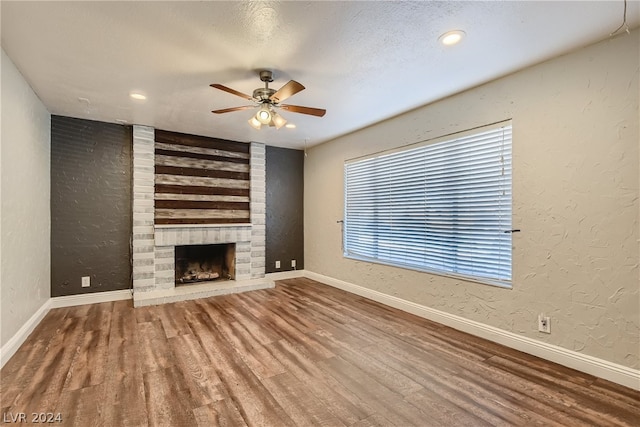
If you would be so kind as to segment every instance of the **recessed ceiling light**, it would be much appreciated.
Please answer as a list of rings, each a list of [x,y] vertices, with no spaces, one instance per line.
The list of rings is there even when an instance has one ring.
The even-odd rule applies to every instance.
[[[291,129],[296,128],[296,125],[292,123],[289,123],[285,125],[285,127]]]
[[[139,100],[145,100],[148,98],[143,93],[137,92],[130,92],[130,96],[132,99]]]
[[[448,46],[457,44],[463,39],[466,33],[461,30],[453,30],[445,33],[440,36],[438,40],[444,45]]]

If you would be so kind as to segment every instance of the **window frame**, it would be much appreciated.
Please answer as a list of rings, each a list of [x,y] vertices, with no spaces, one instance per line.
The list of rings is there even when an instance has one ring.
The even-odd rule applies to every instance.
[[[466,130],[415,143],[355,158],[349,159],[344,162],[344,212],[342,232],[342,251],[345,258],[411,270],[483,284],[511,289],[513,285],[513,247],[512,237],[513,213],[513,158],[512,154],[513,140],[513,134],[512,119],[502,121]],[[434,144],[450,142],[454,143],[459,140],[502,128],[509,128],[511,134],[509,139],[508,154],[509,179],[508,196],[508,205],[509,217],[507,226],[503,232],[508,235],[508,264],[509,278],[496,278],[486,277],[470,274],[462,274],[452,271],[424,266],[419,266],[383,259],[356,254],[349,252],[347,245],[348,239],[348,199],[349,193],[347,173],[349,165],[356,163],[430,146]],[[506,236],[501,238],[507,240]],[[380,236],[376,232],[376,237]]]

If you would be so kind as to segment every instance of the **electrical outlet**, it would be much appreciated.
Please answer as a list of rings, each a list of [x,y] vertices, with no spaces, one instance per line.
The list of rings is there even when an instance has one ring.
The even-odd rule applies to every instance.
[[[90,287],[90,276],[83,276],[82,279],[81,287]]]
[[[291,267],[295,269],[296,267],[296,260],[294,259],[295,260],[291,260]]]
[[[545,314],[540,314],[538,317],[538,331],[540,332],[547,333],[551,333],[550,322],[550,317],[543,315]]]
[[[281,262],[279,261],[275,261],[275,268],[277,269],[281,268]]]

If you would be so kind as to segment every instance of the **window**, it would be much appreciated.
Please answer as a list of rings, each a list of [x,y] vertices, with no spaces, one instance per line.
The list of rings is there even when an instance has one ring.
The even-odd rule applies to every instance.
[[[503,286],[511,286],[511,197],[511,122],[502,123],[404,148],[345,162],[345,177],[344,256],[351,258],[458,277]]]

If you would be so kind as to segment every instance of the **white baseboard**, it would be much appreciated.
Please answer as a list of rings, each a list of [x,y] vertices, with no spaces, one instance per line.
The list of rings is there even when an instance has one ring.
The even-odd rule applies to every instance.
[[[613,382],[640,391],[640,371],[581,353],[519,335],[514,333],[425,306],[334,278],[305,270],[304,276],[317,281],[404,311],[506,346]]]
[[[5,345],[0,348],[0,369],[12,357],[46,315],[50,309],[80,305],[106,302],[129,299],[132,299],[131,290],[120,290],[118,291],[112,291],[57,297],[53,297],[47,300],[15,334]]]
[[[290,279],[295,278],[305,277],[305,270],[292,270],[290,271],[286,271],[271,273],[266,273],[265,278],[273,281]]]
[[[51,299],[48,299],[9,340],[7,343],[0,348],[0,368],[4,366],[7,361],[12,357],[49,311],[51,304]]]
[[[121,290],[101,292],[55,297],[51,297],[51,308],[55,308],[68,307],[80,305],[91,304],[123,300],[132,299],[132,292],[129,288],[125,290]]]

